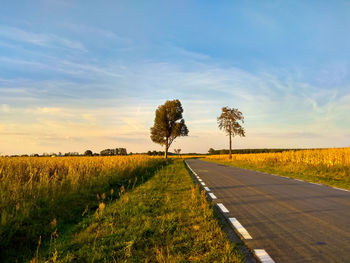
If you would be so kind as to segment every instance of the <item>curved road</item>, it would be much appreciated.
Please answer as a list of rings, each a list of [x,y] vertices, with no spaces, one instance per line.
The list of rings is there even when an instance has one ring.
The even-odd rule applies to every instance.
[[[217,204],[221,203],[228,209],[227,216],[235,218],[243,226],[241,230],[242,238],[250,249],[264,249],[273,260],[268,262],[327,262],[350,262],[350,192],[288,178],[212,163],[194,159],[185,161],[199,177],[205,187]],[[236,223],[236,229],[240,227]]]

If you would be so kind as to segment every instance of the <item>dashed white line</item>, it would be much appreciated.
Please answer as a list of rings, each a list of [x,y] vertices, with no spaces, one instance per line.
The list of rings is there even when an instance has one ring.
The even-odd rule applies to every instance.
[[[348,192],[350,192],[349,190],[335,187],[331,187],[334,189],[340,190]]]
[[[198,178],[199,181],[202,182],[202,179]]]
[[[217,204],[219,208],[220,208],[222,212],[227,213],[229,213],[229,210],[221,203],[219,203]]]
[[[206,184],[203,182],[200,183],[204,186]]]
[[[204,189],[208,192],[210,192],[210,189],[208,187],[204,187]]]
[[[255,249],[254,252],[255,254],[259,259],[262,263],[275,263],[275,262],[268,254],[265,250],[261,249]]]
[[[229,218],[229,219],[232,224],[242,236],[246,239],[252,239],[252,238],[248,232],[240,223],[236,218]]]
[[[310,182],[308,183],[312,184],[322,186],[322,184]]]
[[[209,196],[213,199],[217,199],[217,198],[213,193],[209,193]]]

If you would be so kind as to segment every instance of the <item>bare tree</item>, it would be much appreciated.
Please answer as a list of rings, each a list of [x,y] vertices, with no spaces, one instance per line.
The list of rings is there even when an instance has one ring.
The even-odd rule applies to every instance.
[[[242,113],[238,109],[226,107],[224,107],[223,106],[221,115],[217,118],[218,126],[221,130],[224,130],[229,137],[229,158],[232,159],[232,140],[231,142],[232,137],[237,136],[245,137],[245,132],[244,128],[240,125],[238,121],[240,121],[244,124],[244,118]]]

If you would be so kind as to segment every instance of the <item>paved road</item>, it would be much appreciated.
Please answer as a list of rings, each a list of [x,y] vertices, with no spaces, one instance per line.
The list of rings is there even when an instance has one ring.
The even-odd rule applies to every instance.
[[[328,262],[350,262],[350,192],[335,189],[328,187],[248,170],[211,163],[191,158],[187,163],[217,198],[215,203],[222,203],[229,211],[228,215],[237,219],[252,238],[244,240],[250,249],[264,249],[275,262],[303,262]]]

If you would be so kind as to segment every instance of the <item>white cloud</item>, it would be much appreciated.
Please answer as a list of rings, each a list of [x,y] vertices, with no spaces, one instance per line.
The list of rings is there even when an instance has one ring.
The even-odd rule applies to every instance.
[[[85,64],[58,59],[57,68],[85,77],[84,81],[48,80],[40,81],[21,79],[15,80],[1,79],[0,96],[11,105],[11,114],[16,114],[16,121],[6,118],[7,127],[1,131],[2,137],[7,139],[0,142],[0,147],[9,149],[8,151],[22,152],[31,147],[37,151],[82,151],[92,145],[96,151],[115,145],[121,145],[134,152],[161,148],[149,140],[149,129],[153,122],[155,109],[167,99],[179,98],[183,104],[185,119],[190,131],[189,137],[176,140],[173,147],[182,148],[184,152],[202,151],[206,152],[208,148],[227,148],[227,138],[224,133],[218,130],[216,120],[222,106],[237,107],[242,111],[246,119],[245,125],[247,132],[247,138],[235,138],[233,147],[240,148],[275,147],[301,147],[344,146],[346,142],[346,134],[350,134],[350,121],[348,116],[350,101],[350,94],[345,94],[335,89],[321,89],[308,83],[299,81],[291,75],[283,79],[279,78],[275,74],[263,72],[251,73],[234,67],[226,68],[211,63],[190,65],[184,69],[180,64],[146,62],[135,64],[112,63],[103,65]],[[22,142],[18,144],[18,138],[22,138]],[[15,144],[18,150],[11,148]],[[17,103],[16,107],[11,103]]]
[[[0,26],[0,36],[4,39],[15,40],[15,41],[28,43],[39,46],[54,47],[61,47],[78,50],[84,52],[88,50],[78,41],[72,40],[52,34],[36,33],[29,31],[24,30],[19,28],[6,26]]]

